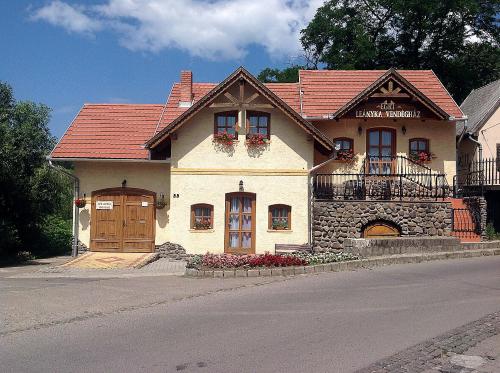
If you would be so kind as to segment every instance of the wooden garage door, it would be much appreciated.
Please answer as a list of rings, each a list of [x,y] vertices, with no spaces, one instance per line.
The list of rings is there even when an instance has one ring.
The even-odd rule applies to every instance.
[[[118,188],[97,191],[92,194],[91,229],[91,251],[118,252],[154,252],[155,218],[155,194],[144,190],[128,188]]]

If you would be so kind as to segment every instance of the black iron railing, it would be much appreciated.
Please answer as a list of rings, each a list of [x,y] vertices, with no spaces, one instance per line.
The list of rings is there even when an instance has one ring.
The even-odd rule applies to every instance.
[[[318,174],[314,176],[314,197],[320,199],[333,199],[356,200],[372,199],[376,200],[409,199],[435,199],[448,197],[449,187],[445,175],[437,172],[422,164],[403,156],[368,156],[363,160],[361,169],[359,173]]]
[[[486,158],[479,161],[472,161],[467,164],[465,168],[459,169],[455,178],[453,187],[454,193],[457,197],[480,196],[484,194],[484,189],[489,186],[500,185],[500,162],[497,162],[497,158]]]
[[[454,208],[451,210],[452,216],[452,231],[455,232],[481,234],[480,218],[479,213],[473,209],[469,207],[470,208]]]
[[[348,173],[342,174],[318,174],[314,176],[314,196],[318,199],[357,200],[377,200],[410,199],[414,200],[421,199],[430,199],[447,198],[449,193],[448,185],[444,174],[412,174],[410,179],[408,175],[398,174],[370,174],[362,173],[360,174]]]

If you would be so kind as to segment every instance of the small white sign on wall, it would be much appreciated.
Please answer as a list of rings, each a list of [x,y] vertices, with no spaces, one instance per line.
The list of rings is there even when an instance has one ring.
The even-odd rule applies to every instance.
[[[144,207],[148,207],[148,202],[146,201],[147,202],[143,202],[145,201],[141,202],[141,206]]]
[[[99,210],[112,210],[113,208],[113,201],[96,201],[96,209]]]

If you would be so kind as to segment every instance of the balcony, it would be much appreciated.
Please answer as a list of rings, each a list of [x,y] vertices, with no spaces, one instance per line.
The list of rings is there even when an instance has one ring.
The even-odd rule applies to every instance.
[[[449,197],[450,190],[444,174],[438,173],[424,165],[403,156],[394,156],[372,157],[368,156],[363,160],[360,173],[315,174],[313,182],[314,199],[323,200],[350,200],[354,201],[363,200],[407,200],[411,201],[443,199]]]

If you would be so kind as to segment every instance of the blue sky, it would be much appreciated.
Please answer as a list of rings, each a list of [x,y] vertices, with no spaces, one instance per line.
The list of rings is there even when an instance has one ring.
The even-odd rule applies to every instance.
[[[197,0],[144,0],[48,1],[0,0],[0,43],[2,50],[0,61],[0,80],[7,82],[13,87],[17,99],[44,103],[53,109],[50,127],[53,134],[59,138],[84,103],[164,103],[173,82],[178,80],[180,69],[191,69],[196,82],[219,82],[241,64],[255,74],[266,67],[283,67],[300,55],[298,33],[312,16],[320,1],[248,0],[213,0],[207,3]],[[250,15],[247,23],[233,22],[242,13]]]

